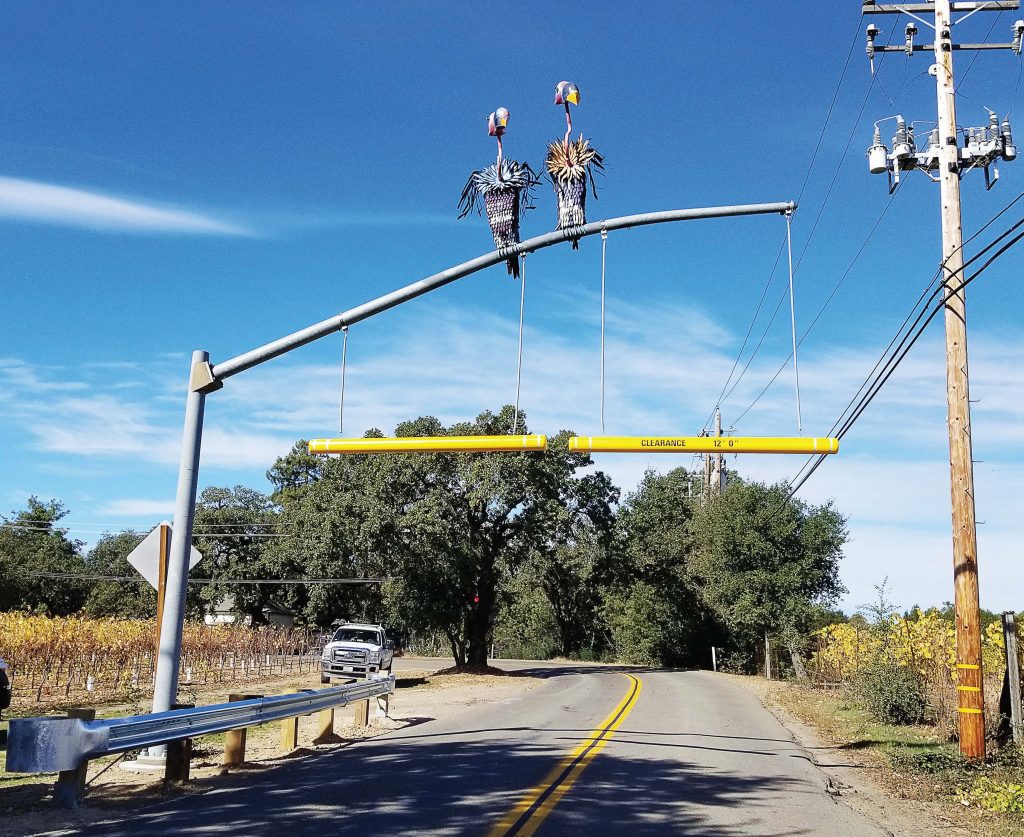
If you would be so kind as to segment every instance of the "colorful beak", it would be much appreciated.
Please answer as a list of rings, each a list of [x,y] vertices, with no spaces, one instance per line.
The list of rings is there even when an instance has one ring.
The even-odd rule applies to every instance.
[[[580,95],[578,89],[573,88],[565,97],[566,101],[571,103],[578,106],[580,99]]]

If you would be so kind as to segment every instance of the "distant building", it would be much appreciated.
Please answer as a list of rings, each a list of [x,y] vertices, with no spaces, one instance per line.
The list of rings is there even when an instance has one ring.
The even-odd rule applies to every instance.
[[[252,621],[250,616],[240,613],[236,606],[234,595],[227,594],[211,607],[210,611],[205,615],[204,620],[207,625],[216,625],[239,624],[251,625]],[[277,601],[272,600],[262,610],[265,620],[268,625],[279,627],[293,627],[295,623],[295,613]]]

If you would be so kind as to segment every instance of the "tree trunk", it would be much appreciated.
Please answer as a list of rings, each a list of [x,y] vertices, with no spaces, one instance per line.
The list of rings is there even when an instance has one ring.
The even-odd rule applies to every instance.
[[[807,674],[800,654],[795,642],[789,641],[788,647],[795,675],[798,680],[807,680]]]
[[[477,601],[471,602],[465,621],[466,628],[467,662],[470,666],[486,667],[487,663],[492,623],[491,618],[495,602],[495,592],[492,585],[481,581],[477,589],[476,597]]]

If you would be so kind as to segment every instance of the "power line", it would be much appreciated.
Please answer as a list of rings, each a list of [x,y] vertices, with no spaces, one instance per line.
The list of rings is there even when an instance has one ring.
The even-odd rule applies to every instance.
[[[238,585],[315,585],[338,584],[364,584],[383,583],[387,578],[337,578],[315,579],[219,579],[189,578],[187,583],[205,585],[233,584]],[[43,578],[126,582],[133,581],[146,581],[142,576],[114,576],[94,574],[61,573],[53,572],[36,572],[24,574],[28,577]]]
[[[797,342],[797,347],[801,346],[839,290],[867,247],[892,204],[896,193],[892,193],[855,254],[833,287],[829,295],[819,308],[814,317]],[[748,406],[730,423],[734,426],[756,405],[785,369],[792,357],[792,350],[769,381]]]
[[[0,524],[0,529],[7,529],[44,534],[61,533],[65,534],[76,533],[85,535],[92,534],[111,534],[107,532],[98,532],[71,526],[28,526],[14,523],[4,522]],[[267,539],[280,539],[296,537],[299,533],[294,532],[282,534],[277,533],[255,532],[250,533],[240,532],[211,532],[197,531],[193,529],[193,538],[223,539],[236,538]],[[241,528],[249,524],[235,524],[235,528]]]
[[[794,268],[795,276],[810,245],[829,199],[832,193],[865,109],[879,74],[875,72],[865,94],[828,187],[825,197],[819,207]],[[798,342],[799,347],[834,296],[861,254],[890,205],[893,198],[892,193],[888,202],[849,266],[834,287],[812,322]],[[736,381],[725,395],[720,400],[719,405],[729,398],[740,382],[760,349],[786,298],[785,288],[755,348]],[[790,353],[766,386],[746,409],[741,412],[739,417],[730,422],[733,427],[756,404],[784,370],[794,353]],[[885,57],[885,52],[879,58],[878,65],[879,69]],[[901,93],[906,83],[906,79],[897,94]],[[863,20],[863,12],[857,27]],[[890,34],[888,45],[894,35]]]
[[[949,300],[957,295],[980,275],[1003,254],[1024,238],[1024,232],[1019,232],[995,252],[972,274],[946,293],[934,306],[931,302],[947,288],[944,283],[934,290],[907,333],[859,400],[853,398],[832,428],[838,438],[842,439],[868,407],[924,332],[939,311],[943,310]],[[797,474],[788,496],[793,496],[821,465],[826,457],[818,456],[808,460]],[[970,264],[1024,224],[1024,216],[953,273],[960,273]],[[879,368],[877,362],[867,380]],[[890,348],[899,336],[899,332],[890,344]],[[904,324],[913,316],[913,309]],[[812,461],[809,470],[800,476]],[[864,383],[858,391],[864,392]]]
[[[862,11],[854,28],[854,33],[837,83],[820,130],[796,200],[798,205],[801,201],[818,155],[821,145],[849,67],[851,59],[860,37],[860,29],[865,16]],[[757,320],[765,298],[772,283],[786,243],[784,238],[780,246],[751,321],[725,383],[716,402],[716,410],[727,396],[725,393],[732,379]],[[704,424],[703,429],[708,429],[714,415],[714,408]],[[766,334],[778,313],[778,305],[764,333]],[[751,357],[756,354],[764,338],[763,334]],[[741,378],[749,366],[749,360],[740,375]]]

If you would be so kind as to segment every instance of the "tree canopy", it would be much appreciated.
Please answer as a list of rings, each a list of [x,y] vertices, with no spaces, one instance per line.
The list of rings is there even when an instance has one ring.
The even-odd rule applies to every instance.
[[[810,506],[789,496],[788,486],[746,482],[734,475],[721,497],[705,498],[701,476],[678,467],[663,474],[648,472],[627,497],[581,452],[568,451],[566,429],[550,438],[547,453],[310,455],[303,440],[268,468],[269,494],[245,486],[205,488],[198,500],[193,538],[205,558],[191,574],[199,583],[188,586],[188,613],[196,617],[227,600],[235,611],[259,625],[275,603],[291,609],[301,623],[324,628],[339,620],[386,622],[394,634],[438,637],[460,665],[485,666],[491,645],[522,654],[614,659],[652,665],[707,664],[711,646],[727,649],[749,667],[766,632],[779,636],[798,654],[798,636],[820,625],[842,591],[837,570],[847,536],[844,517],[830,505]],[[135,573],[125,559],[144,534],[132,531],[104,534],[88,552],[60,527],[64,506],[32,498],[0,526],[0,608],[42,612],[147,617],[155,611],[155,593]],[[526,430],[526,417],[509,406],[449,426],[428,415],[398,425],[397,436],[500,434]],[[305,579],[330,583],[274,584]]]

